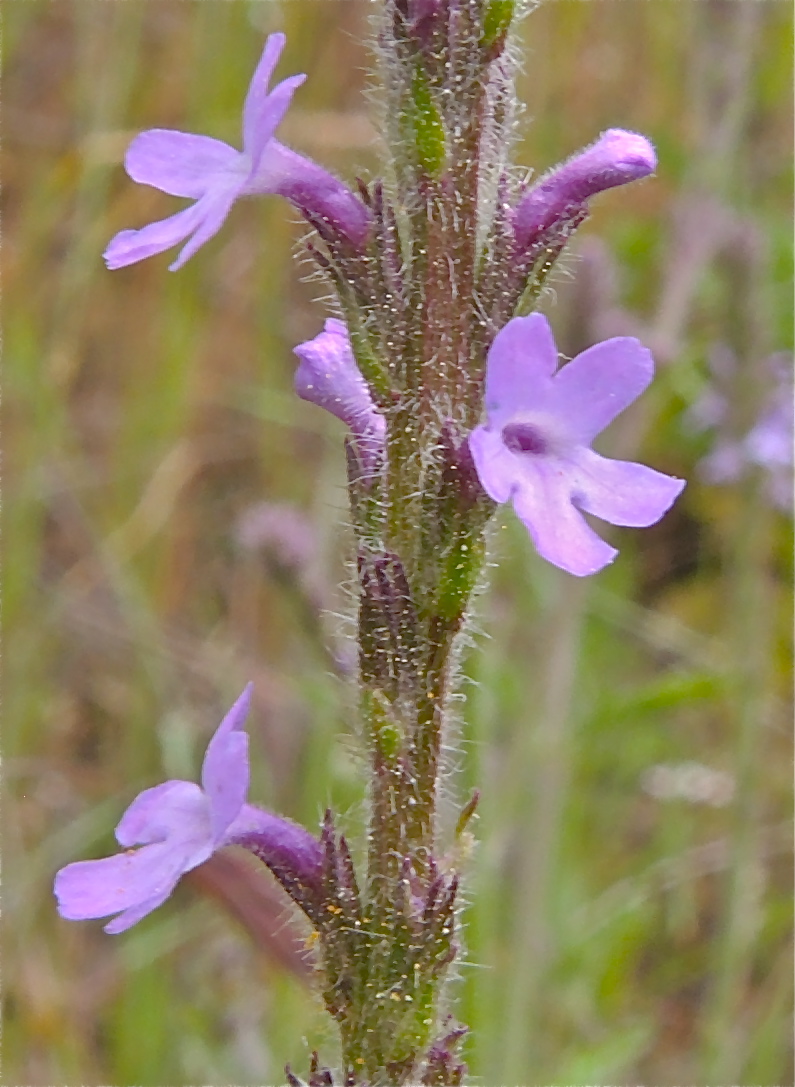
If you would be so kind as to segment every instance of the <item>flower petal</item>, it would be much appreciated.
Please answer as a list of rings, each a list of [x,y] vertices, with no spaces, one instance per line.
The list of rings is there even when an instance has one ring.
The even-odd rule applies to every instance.
[[[570,477],[575,492],[573,500],[578,507],[614,525],[645,527],[657,522],[670,507],[685,485],[685,481],[664,474],[638,463],[614,460],[603,457],[589,449],[580,448],[572,459],[577,467]]]
[[[558,353],[549,323],[543,315],[534,313],[529,316],[513,318],[496,336],[488,354],[486,375],[485,402],[489,418],[500,425],[502,420],[520,411],[537,407],[548,395],[551,379],[556,370]]]
[[[493,500],[499,503],[508,501],[512,494],[519,475],[516,458],[506,447],[499,431],[495,431],[483,426],[479,426],[469,434],[469,446],[478,476],[485,491]]]
[[[243,179],[236,179],[232,185],[227,181],[227,188],[209,191],[196,206],[202,206],[202,216],[196,230],[181,251],[177,259],[169,267],[170,271],[178,271],[196,251],[219,231],[225,220],[232,205],[240,194]]]
[[[157,843],[140,849],[97,860],[77,862],[66,866],[57,873],[54,886],[60,916],[70,920],[90,919],[118,913],[155,897],[163,901],[173,889],[186,867],[187,856],[185,849],[175,848],[169,843]]]
[[[114,270],[137,262],[167,250],[186,238],[196,229],[202,218],[203,213],[199,202],[163,220],[157,221],[137,230],[125,230],[117,234],[109,243],[103,255],[109,269]]]
[[[125,168],[129,176],[136,182],[149,185],[174,196],[198,199],[211,187],[213,177],[220,172],[233,170],[242,157],[235,149],[223,142],[204,135],[196,135],[174,130],[151,129],[142,133],[131,142],[125,157]]]
[[[597,535],[571,503],[569,475],[558,463],[538,460],[524,470],[519,484],[513,496],[514,509],[526,527],[540,555],[555,565],[577,576],[587,576],[600,570],[615,558],[617,551]]]
[[[252,121],[253,128],[250,142],[245,145],[245,150],[251,161],[249,176],[249,183],[254,184],[253,179],[257,176],[265,150],[270,150],[269,145],[275,132],[289,107],[295,90],[305,81],[306,75],[298,74],[281,81],[261,104],[255,121]],[[254,187],[251,191],[268,192],[274,191],[269,187],[262,188],[262,182],[259,188]],[[262,181],[267,183],[268,172],[267,167],[262,175]]]
[[[116,918],[104,926],[104,931],[109,934],[118,934],[129,929],[144,917],[157,908],[169,897],[177,881],[170,886],[165,886],[159,893],[124,911]]]
[[[262,106],[268,96],[268,85],[286,43],[286,36],[279,32],[268,35],[262,54],[248,88],[243,111],[243,147],[245,152],[250,154],[256,134],[257,123]]]
[[[218,232],[235,200],[240,194],[244,178],[231,175],[219,175],[214,186],[205,193],[196,203],[172,216],[148,225],[138,230],[125,230],[116,235],[110,242],[103,255],[109,269],[113,270],[130,265],[167,250],[192,235],[175,262],[169,268],[176,271],[207,241]]]
[[[654,366],[652,355],[637,339],[629,337],[616,337],[597,344],[587,349],[562,368],[555,377],[553,395],[554,410],[565,419],[573,437],[578,443],[587,444],[646,389],[653,378]]]
[[[208,836],[209,829],[207,801],[200,787],[195,783],[178,780],[172,780],[145,790],[136,797],[124,813],[115,831],[118,842],[124,848],[163,842],[169,839],[191,840]]]
[[[209,802],[213,842],[217,843],[240,811],[246,799],[249,782],[248,735],[243,731],[250,706],[252,685],[250,682],[222,721],[208,745],[202,768],[202,787]]]

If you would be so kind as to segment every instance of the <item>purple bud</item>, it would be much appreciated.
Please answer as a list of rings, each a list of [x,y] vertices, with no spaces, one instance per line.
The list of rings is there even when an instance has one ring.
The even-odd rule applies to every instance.
[[[589,199],[604,190],[646,177],[656,170],[656,155],[652,144],[642,135],[620,129],[608,129],[595,143],[574,155],[568,161],[552,170],[521,198],[515,212],[514,227],[517,244],[523,249],[558,222],[571,218],[584,209]]]
[[[386,426],[384,417],[375,408],[367,385],[356,363],[344,322],[333,318],[326,321],[323,332],[311,340],[297,346],[294,350],[300,361],[295,377],[295,389],[300,397],[326,409],[346,423],[355,437],[359,456],[366,474],[372,474],[382,453]]]

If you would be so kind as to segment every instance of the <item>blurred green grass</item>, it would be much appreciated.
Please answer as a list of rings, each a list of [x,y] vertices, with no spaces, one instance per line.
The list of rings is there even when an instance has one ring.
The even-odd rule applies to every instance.
[[[281,135],[350,178],[377,168],[364,102],[368,5],[362,0],[89,2],[13,0],[3,10],[5,434],[10,495],[6,515],[4,1082],[22,1084],[280,1083],[286,1060],[301,1071],[313,1044],[334,1042],[306,982],[254,945],[197,883],[185,883],[167,906],[120,939],[57,918],[50,891],[53,870],[71,860],[113,850],[112,826],[135,791],[166,776],[193,776],[208,735],[246,679],[256,681],[254,798],[312,826],[330,801],[355,829],[363,807],[348,692],[321,651],[323,641],[346,653],[345,502],[340,428],[291,395],[292,344],[317,332],[325,312],[293,251],[303,231],[277,199],[239,204],[219,237],[174,277],[162,258],[110,275],[99,256],[113,232],[175,211],[173,199],[129,183],[119,166],[128,139],[142,127],[182,127],[236,142],[242,98],[266,32],[283,27],[290,40],[281,70],[310,72]],[[700,483],[694,467],[707,446],[682,421],[706,379],[709,350],[725,341],[744,363],[737,412],[748,412],[761,395],[753,364],[773,350],[791,347],[791,10],[781,3],[554,0],[525,22],[521,161],[543,170],[614,124],[647,132],[659,148],[661,168],[655,181],[603,197],[546,309],[568,354],[604,335],[640,329],[664,366],[652,393],[612,439],[615,448],[692,480],[679,507],[654,530],[620,534],[621,562],[591,583],[574,583],[542,565],[508,515],[495,533],[493,590],[481,600],[460,737],[451,758],[483,796],[468,886],[467,955],[457,992],[474,1034],[468,1051],[473,1081],[484,1083],[791,1083],[790,522],[761,503],[757,479],[723,490]],[[295,504],[312,526],[310,582],[240,546],[237,522],[259,501]],[[695,762],[730,776],[732,799],[715,804],[657,797],[647,786],[653,769]],[[285,903],[274,900],[277,939],[295,943]],[[736,245],[738,221],[754,243]]]

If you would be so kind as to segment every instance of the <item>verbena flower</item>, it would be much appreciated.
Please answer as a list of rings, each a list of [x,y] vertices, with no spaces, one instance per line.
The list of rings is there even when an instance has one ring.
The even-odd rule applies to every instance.
[[[577,153],[566,162],[550,171],[518,201],[514,218],[514,231],[518,245],[524,248],[557,223],[571,218],[585,208],[590,198],[606,189],[644,178],[654,172],[657,162],[653,146],[643,135],[619,129],[609,129],[592,145]]]
[[[362,203],[340,181],[317,164],[278,142],[273,135],[289,106],[294,91],[307,77],[303,74],[288,77],[269,91],[267,87],[285,43],[284,34],[270,34],[250,85],[243,110],[243,152],[211,137],[155,128],[141,133],[129,146],[125,159],[125,170],[134,181],[152,186],[172,195],[192,198],[197,202],[177,214],[137,230],[123,230],[112,239],[103,255],[109,268],[116,269],[150,257],[189,239],[170,269],[178,269],[218,232],[234,202],[240,197],[270,193],[282,195],[319,218],[330,222],[357,244],[362,242],[368,230],[368,215]]]
[[[578,577],[594,573],[612,561],[618,552],[593,532],[579,511],[585,511],[615,525],[647,526],[659,520],[683,488],[685,483],[643,465],[604,458],[590,448],[592,440],[648,387],[654,373],[651,353],[635,338],[619,337],[594,345],[558,370],[558,354],[549,324],[541,314],[511,320],[496,336],[487,359],[486,388],[487,423],[473,430],[468,441],[483,489],[497,502],[511,501],[542,557]]]
[[[323,332],[293,349],[300,361],[294,380],[295,389],[299,396],[326,409],[347,424],[355,438],[364,474],[372,474],[382,453],[386,428],[385,419],[375,408],[369,389],[358,367],[352,351],[346,325],[340,320],[332,318],[326,321]]]
[[[54,888],[61,916],[72,921],[118,915],[104,927],[106,932],[116,934],[128,929],[168,899],[182,875],[206,861],[217,849],[230,844],[242,844],[253,851],[279,874],[310,888],[319,881],[323,855],[318,840],[297,824],[246,804],[249,779],[248,738],[243,729],[250,702],[250,684],[223,720],[208,745],[202,768],[201,785],[174,779],[140,793],[126,811],[116,829],[117,840],[126,851],[111,857],[69,864],[57,873]]]
[[[795,418],[793,412],[793,357],[784,352],[777,352],[762,360],[758,367],[760,385],[764,386],[757,420],[744,435],[734,434],[732,400],[742,393],[739,361],[729,349],[719,345],[710,353],[709,362],[712,379],[686,415],[686,422],[694,431],[712,431],[714,436],[712,448],[699,464],[700,473],[708,483],[723,485],[737,483],[753,469],[761,469],[765,494],[771,503],[784,512],[791,512],[793,507],[793,475]]]

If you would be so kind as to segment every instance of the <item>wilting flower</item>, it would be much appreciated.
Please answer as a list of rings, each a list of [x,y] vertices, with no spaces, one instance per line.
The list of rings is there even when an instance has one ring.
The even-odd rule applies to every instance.
[[[299,396],[326,409],[347,424],[355,438],[359,455],[365,474],[372,474],[382,453],[386,426],[384,416],[376,410],[368,387],[355,361],[345,323],[332,317],[325,322],[324,330],[314,338],[295,347],[294,352],[301,361],[294,378],[295,389]]]
[[[217,233],[238,197],[270,193],[285,196],[303,210],[329,222],[358,245],[366,235],[369,221],[364,206],[339,180],[312,161],[276,141],[274,133],[288,109],[294,91],[307,77],[301,74],[287,78],[268,91],[268,85],[285,43],[284,34],[270,34],[246,96],[243,114],[243,152],[211,137],[155,128],[141,133],[129,146],[125,159],[125,170],[134,181],[152,186],[172,195],[192,198],[197,202],[177,214],[137,230],[123,230],[112,239],[103,255],[109,268],[116,269],[150,257],[189,239],[170,269],[179,269],[200,247]]]
[[[523,249],[556,224],[570,219],[585,209],[589,199],[604,190],[646,177],[656,169],[656,155],[652,144],[642,135],[620,129],[609,129],[592,145],[577,153],[566,162],[550,171],[519,200],[515,211],[514,228],[517,243]]]
[[[653,375],[653,360],[648,350],[635,338],[619,337],[594,345],[557,371],[558,354],[549,324],[541,314],[511,320],[497,335],[488,356],[486,380],[487,423],[474,429],[468,440],[483,489],[497,502],[511,501],[542,557],[578,577],[594,573],[612,561],[618,552],[593,532],[579,511],[584,511],[618,526],[648,526],[660,519],[683,488],[685,483],[640,464],[607,459],[589,448],[594,438],[648,387]]]
[[[239,843],[257,854],[285,882],[293,881],[308,889],[319,882],[322,855],[319,841],[297,824],[246,804],[249,779],[248,738],[243,729],[250,702],[250,684],[223,720],[208,745],[202,769],[202,785],[174,779],[140,793],[128,808],[116,829],[116,838],[125,851],[112,857],[69,864],[57,873],[54,888],[60,914],[70,921],[118,915],[104,927],[106,932],[114,934],[128,929],[168,899],[182,875],[206,861],[218,848]]]

